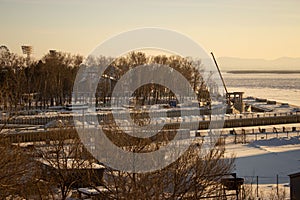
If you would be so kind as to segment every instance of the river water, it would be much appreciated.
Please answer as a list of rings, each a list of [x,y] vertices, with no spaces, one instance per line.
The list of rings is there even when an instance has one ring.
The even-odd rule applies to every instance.
[[[252,73],[242,74],[222,73],[225,83],[229,92],[245,92],[245,97],[250,96],[264,98],[271,100],[274,100],[300,106],[300,73],[290,74],[284,74],[262,73]]]

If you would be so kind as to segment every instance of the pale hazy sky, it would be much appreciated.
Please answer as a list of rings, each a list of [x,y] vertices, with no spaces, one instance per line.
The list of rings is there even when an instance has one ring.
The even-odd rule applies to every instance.
[[[95,0],[0,0],[0,45],[6,45],[13,52],[21,54],[21,45],[28,44],[34,46],[34,57],[39,58],[51,49],[86,55],[107,38],[124,31],[141,27],[160,27],[175,30],[187,35],[203,46],[208,51],[213,51],[218,57],[227,56],[246,58],[258,58],[273,59],[284,56],[295,57],[300,57],[300,0],[185,0],[111,0],[107,1]]]

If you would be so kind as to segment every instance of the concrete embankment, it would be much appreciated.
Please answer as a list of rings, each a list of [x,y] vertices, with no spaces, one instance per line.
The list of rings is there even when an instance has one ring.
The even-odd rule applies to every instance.
[[[228,128],[234,127],[257,126],[293,123],[300,123],[300,112],[291,112],[289,113],[256,113],[233,115],[226,115],[222,117],[215,118],[213,115],[211,119],[209,117],[203,118],[198,121],[190,121],[188,120],[182,123],[189,128],[196,129],[209,129],[211,120],[219,124],[224,122],[224,125],[221,127]],[[13,124],[17,125],[44,125],[52,121],[61,120],[70,124],[68,125],[74,125],[74,119],[81,121],[92,121],[96,119],[99,121],[109,121],[113,120],[113,116],[100,114],[96,115],[75,116],[74,118],[72,115],[62,116],[52,116],[48,117],[42,116],[34,116],[26,117],[11,119],[7,123],[11,125]],[[176,125],[180,124],[179,123],[168,123],[168,126]],[[5,122],[3,119],[0,123],[4,124]]]
[[[243,118],[242,116],[238,119],[229,119],[225,120],[224,127],[225,128],[236,127],[255,126],[271,125],[280,124],[295,123],[299,123],[300,121],[300,113],[277,113],[273,114],[258,114],[254,115],[251,117],[247,118]]]
[[[299,111],[294,113],[255,113],[239,115],[227,115],[223,117],[224,121],[220,120],[220,116],[216,120],[213,116],[211,120],[215,123],[211,123],[210,118],[204,118],[199,121],[186,121],[181,124],[179,122],[175,123],[166,123],[165,128],[168,129],[179,129],[179,124],[181,129],[198,130],[203,130],[211,128],[218,128],[222,127],[224,128],[247,127],[252,127],[281,124],[291,124],[300,123],[300,115]],[[73,123],[73,116],[56,116],[46,117],[42,117],[38,117],[22,118],[16,119],[9,121],[9,126],[5,126],[7,130],[10,126],[13,131],[8,135],[8,139],[12,142],[19,142],[42,141],[48,141],[57,139],[58,135],[56,134],[55,129],[51,129],[47,130],[42,128],[45,124],[54,120],[65,120],[69,122],[69,123]],[[99,120],[111,120],[111,118],[106,115],[97,115]],[[83,117],[87,120],[91,117],[96,117],[87,115]],[[77,116],[76,117],[77,120],[82,120],[84,119]],[[86,127],[87,129],[92,128],[87,125]],[[36,130],[33,129],[35,124]],[[66,136],[71,138],[74,136]],[[214,126],[217,124],[219,126]]]
[[[296,123],[300,123],[300,113],[281,113],[279,114],[254,114],[250,116],[241,115],[237,115],[235,118],[229,117],[225,117],[223,128],[245,127],[250,126],[261,126],[268,125],[283,124]],[[208,129],[210,125],[210,121],[200,121],[199,124],[199,129]]]

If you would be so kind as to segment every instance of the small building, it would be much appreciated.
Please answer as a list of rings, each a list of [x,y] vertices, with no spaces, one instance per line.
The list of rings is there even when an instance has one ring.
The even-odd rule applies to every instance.
[[[293,200],[299,200],[300,198],[300,172],[296,173],[294,173],[289,175],[290,179],[290,199]]]
[[[240,113],[244,112],[244,108],[243,97],[244,92],[229,92],[231,93],[227,93],[227,102],[228,106],[234,106],[232,107]],[[232,112],[234,112],[233,110]]]

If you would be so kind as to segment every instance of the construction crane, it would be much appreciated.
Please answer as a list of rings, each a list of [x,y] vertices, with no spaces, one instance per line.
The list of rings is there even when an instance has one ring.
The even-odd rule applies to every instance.
[[[226,93],[226,97],[228,106],[231,106],[231,104],[233,105],[234,109],[241,113],[244,112],[243,94],[245,92],[228,92],[225,82],[221,73],[220,69],[214,56],[213,52],[211,52],[212,57],[216,66],[221,79]],[[232,110],[231,112],[233,112]]]

